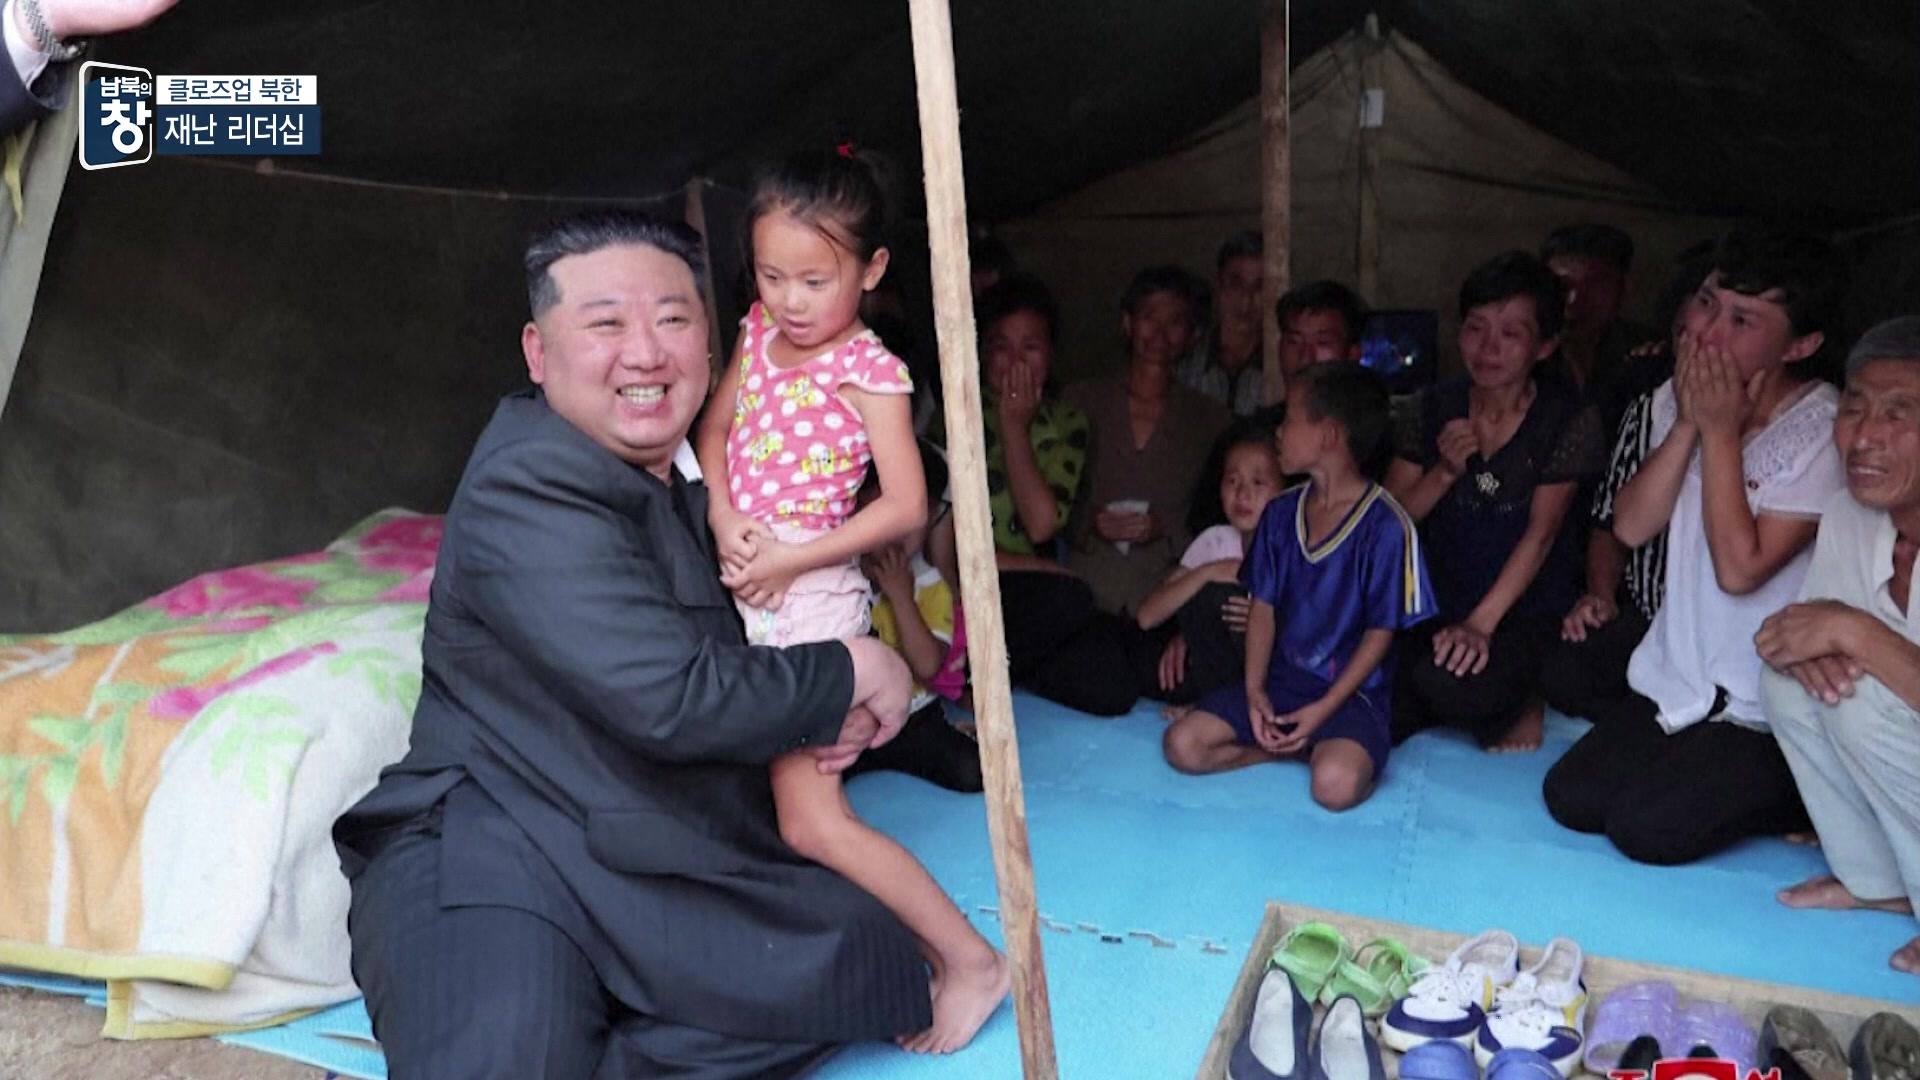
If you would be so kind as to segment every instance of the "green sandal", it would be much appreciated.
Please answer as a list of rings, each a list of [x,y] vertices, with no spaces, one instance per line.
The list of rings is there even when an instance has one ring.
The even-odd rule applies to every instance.
[[[1272,966],[1282,969],[1290,975],[1303,998],[1310,1002],[1316,1000],[1328,982],[1342,965],[1352,963],[1353,951],[1336,928],[1322,922],[1305,922],[1291,929],[1271,954]]]
[[[1322,1000],[1329,1004],[1341,994],[1349,994],[1355,997],[1367,1016],[1376,1018],[1384,1014],[1396,1000],[1406,996],[1413,980],[1429,966],[1428,962],[1414,955],[1401,942],[1388,938],[1380,938],[1367,943],[1336,968],[1323,990]]]

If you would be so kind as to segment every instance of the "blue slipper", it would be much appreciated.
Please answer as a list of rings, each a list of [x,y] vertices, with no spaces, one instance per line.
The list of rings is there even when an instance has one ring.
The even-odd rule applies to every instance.
[[[1485,1070],[1485,1080],[1565,1080],[1558,1067],[1545,1055],[1532,1049],[1508,1047],[1493,1055]]]
[[[1259,987],[1252,1015],[1246,1029],[1234,1046],[1228,1065],[1228,1080],[1297,1080],[1306,1076],[1308,1065],[1308,1043],[1313,1017],[1313,1003],[1301,994],[1287,971],[1275,967],[1267,971]]]
[[[1419,1044],[1405,1053],[1399,1061],[1399,1080],[1479,1080],[1479,1069],[1473,1054],[1457,1042],[1441,1040]]]

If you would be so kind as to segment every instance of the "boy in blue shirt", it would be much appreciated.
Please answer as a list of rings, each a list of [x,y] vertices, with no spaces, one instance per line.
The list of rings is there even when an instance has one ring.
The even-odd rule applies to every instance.
[[[1283,472],[1310,478],[1268,503],[1241,572],[1254,600],[1248,623],[1245,682],[1202,697],[1193,711],[1169,727],[1164,738],[1165,757],[1177,770],[1193,773],[1217,772],[1275,760],[1303,758],[1310,763],[1314,800],[1333,811],[1350,808],[1368,797],[1389,756],[1393,640],[1396,632],[1432,617],[1434,603],[1416,527],[1390,495],[1366,475],[1386,447],[1390,423],[1388,390],[1378,376],[1352,363],[1322,363],[1306,368],[1291,380],[1279,445]]]

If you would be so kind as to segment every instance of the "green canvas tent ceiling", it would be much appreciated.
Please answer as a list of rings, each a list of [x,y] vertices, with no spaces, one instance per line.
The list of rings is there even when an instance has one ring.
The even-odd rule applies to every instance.
[[[103,56],[169,73],[316,73],[327,136],[321,171],[392,182],[515,192],[623,195],[669,191],[698,174],[738,186],[768,149],[855,139],[917,164],[918,142],[906,0],[628,2],[493,0],[460,5],[424,0],[188,0],[148,30],[110,41]],[[1293,0],[1292,57],[1307,58],[1376,9],[1385,28],[1406,34],[1472,89],[1545,132],[1628,171],[1691,211],[1848,229],[1920,211],[1920,6],[1909,0],[1677,0],[1668,3],[1579,0]],[[952,10],[971,208],[978,217],[1006,218],[1163,149],[1248,96],[1258,84],[1259,0],[955,0]]]

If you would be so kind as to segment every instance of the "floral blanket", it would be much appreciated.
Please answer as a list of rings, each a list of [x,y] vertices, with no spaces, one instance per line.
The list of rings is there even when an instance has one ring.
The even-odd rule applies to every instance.
[[[0,965],[109,981],[108,1035],[126,1038],[183,1036],[267,1024],[357,996],[348,966],[347,889],[328,835],[333,819],[373,786],[380,768],[404,755],[420,677],[420,642],[442,519],[387,510],[363,522],[322,552],[203,575],[97,624],[51,636],[0,638]]]

